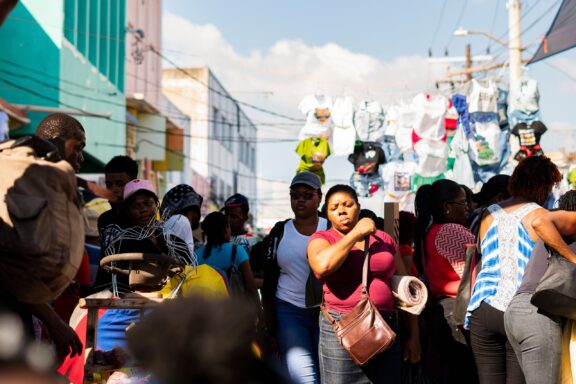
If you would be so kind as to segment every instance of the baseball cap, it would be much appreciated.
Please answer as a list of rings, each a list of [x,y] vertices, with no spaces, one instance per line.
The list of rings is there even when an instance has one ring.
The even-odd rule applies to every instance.
[[[506,175],[496,175],[489,179],[482,187],[479,193],[473,194],[473,200],[480,205],[484,204],[497,195],[501,193],[508,195],[508,185],[510,176]]]
[[[224,204],[224,208],[244,207],[249,207],[249,201],[244,195],[237,193],[228,198],[225,202]]]
[[[150,192],[156,196],[156,192],[154,187],[151,181],[142,179],[135,179],[127,183],[124,188],[123,197],[124,201],[134,194],[139,191],[146,191]]]
[[[200,208],[204,198],[196,192],[190,185],[184,184],[179,184],[168,191],[162,200],[162,203],[160,209],[161,216],[171,216],[194,206]]]
[[[305,171],[298,174],[291,180],[290,189],[296,185],[305,185],[310,187],[314,189],[321,189],[321,181],[319,177],[315,174],[311,172]]]

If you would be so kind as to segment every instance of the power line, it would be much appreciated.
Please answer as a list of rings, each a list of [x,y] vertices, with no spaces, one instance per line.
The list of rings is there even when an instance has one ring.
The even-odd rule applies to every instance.
[[[298,142],[298,140],[290,138],[274,139],[248,139],[248,138],[229,136],[231,137],[222,136],[214,137],[196,136],[184,133],[180,136],[211,141],[218,141],[246,143],[273,143]],[[0,78],[1,81],[17,89],[19,89],[44,99],[74,110],[82,113],[86,113],[86,111],[73,105],[62,102],[60,100],[52,98],[27,87],[22,86],[4,78]],[[108,121],[124,125],[131,125],[137,129],[151,133],[165,134],[165,132],[160,132],[152,127],[146,126],[139,124],[130,124],[125,121],[112,118],[109,118]],[[236,124],[231,124],[231,126],[236,127]]]
[[[463,4],[463,6],[459,15],[457,19],[457,21],[453,30],[456,30],[460,25],[462,19],[464,15],[467,8],[468,2],[468,0],[465,0]],[[452,33],[446,46],[448,48],[450,45],[453,39],[454,35]]]
[[[209,90],[223,97],[228,99],[238,105],[242,105],[253,109],[263,113],[293,121],[302,122],[306,121],[304,119],[296,118],[282,114],[245,102],[238,100],[234,98],[230,95],[226,93],[214,88],[197,78],[193,76],[187,71],[179,66],[173,61],[154,48],[155,47],[150,46],[150,51],[155,53],[161,58],[170,64],[180,72],[186,76],[204,86]]]
[[[432,40],[430,44],[430,49],[432,49],[436,40],[440,27],[441,27],[444,16],[447,0],[444,0],[440,13],[440,17],[438,21],[437,25],[433,34]]]

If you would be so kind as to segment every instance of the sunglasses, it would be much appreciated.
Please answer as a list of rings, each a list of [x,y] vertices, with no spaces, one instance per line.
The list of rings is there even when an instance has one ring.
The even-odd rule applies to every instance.
[[[313,192],[301,192],[303,193],[295,192],[290,192],[290,195],[291,199],[298,200],[302,199],[305,200],[310,200],[314,198],[317,194]]]

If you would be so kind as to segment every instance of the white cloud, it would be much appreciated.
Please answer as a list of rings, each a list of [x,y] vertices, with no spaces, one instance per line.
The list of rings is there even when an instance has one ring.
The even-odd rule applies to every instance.
[[[296,106],[304,96],[319,90],[335,97],[346,94],[358,99],[369,97],[387,103],[413,97],[415,92],[429,89],[443,67],[429,65],[424,57],[416,55],[398,57],[390,61],[383,61],[366,54],[357,53],[333,43],[315,46],[298,39],[281,39],[267,49],[254,49],[246,54],[238,53],[216,26],[209,24],[200,25],[192,23],[181,16],[165,12],[163,16],[163,50],[182,67],[209,66],[224,86],[239,99],[291,116],[300,117]],[[286,184],[272,185],[265,182],[258,182],[258,197],[265,197],[258,212],[259,221],[267,216],[280,218],[291,216]],[[275,164],[288,164],[280,169],[265,168],[275,165],[260,161],[259,174],[264,177],[290,180],[297,166],[297,157],[293,152],[293,144],[288,144],[281,150],[279,146],[259,148],[261,158],[275,158]],[[263,129],[259,137],[297,137],[298,127],[292,127]],[[332,178],[347,179],[352,169],[343,159],[327,161],[342,165],[338,171],[330,171],[331,164],[327,164],[326,170]],[[246,109],[247,114],[260,121],[286,122],[270,116],[256,115],[251,109]],[[268,97],[262,96],[261,91],[272,91],[272,95]]]
[[[429,85],[434,77],[424,57],[418,55],[401,57],[389,62],[382,61],[368,55],[357,53],[333,43],[329,43],[319,46],[311,46],[301,40],[289,39],[280,40],[266,50],[255,49],[245,55],[239,54],[223,35],[216,26],[209,24],[200,25],[192,23],[181,16],[165,12],[163,16],[163,46],[180,66],[208,65],[228,90],[249,91],[273,91],[273,96],[268,100],[263,100],[261,95],[238,94],[239,98],[259,104],[267,104],[269,108],[297,116],[296,106],[302,97],[319,89],[328,94],[337,95],[345,92],[358,98],[369,95],[385,103],[397,98],[405,91],[424,90]],[[173,51],[187,52],[196,56],[178,54]]]

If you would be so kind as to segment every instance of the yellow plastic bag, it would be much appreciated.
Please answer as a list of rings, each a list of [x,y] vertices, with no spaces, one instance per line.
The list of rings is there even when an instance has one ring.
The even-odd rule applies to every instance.
[[[193,295],[201,295],[206,297],[223,298],[228,297],[228,289],[222,275],[213,268],[204,264],[195,267],[191,266],[186,266],[183,272],[179,273],[171,278],[159,292],[161,293],[163,298],[187,297]]]

